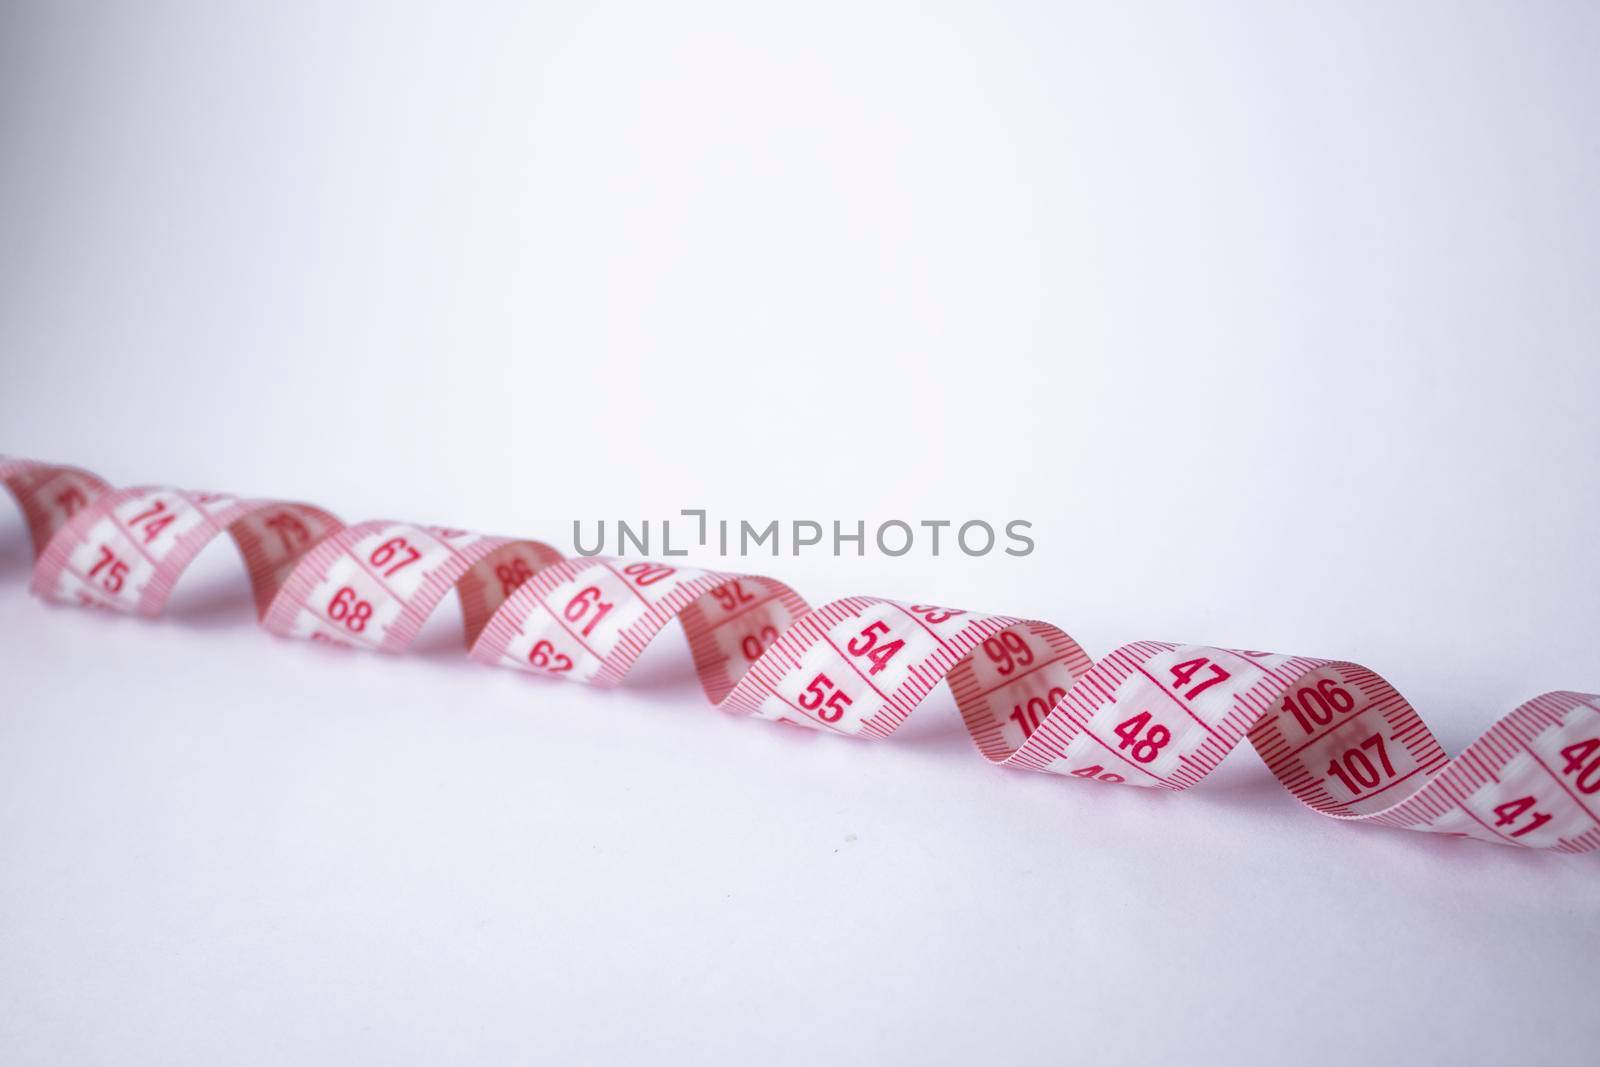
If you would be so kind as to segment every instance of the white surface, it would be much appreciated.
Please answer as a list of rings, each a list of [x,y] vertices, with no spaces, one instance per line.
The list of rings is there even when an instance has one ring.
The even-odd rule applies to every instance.
[[[658,517],[697,505],[731,518],[1030,518],[1040,547],[1033,557],[751,560],[813,598],[871,592],[1049,618],[1099,652],[1136,637],[1191,640],[1360,659],[1399,684],[1454,752],[1520,700],[1551,687],[1597,690],[1597,313],[1600,21],[1587,4],[1128,7],[571,5],[419,12],[35,4],[0,15],[0,449],[86,465],[112,479],[310,498],[351,519],[394,516],[567,541],[572,518]],[[0,595],[0,1063],[241,1064],[653,1059],[739,1062],[1240,1060],[1584,1063],[1592,1058],[1600,921],[1597,863],[1337,824],[1298,807],[1247,752],[1193,793],[1173,797],[994,771],[976,757],[943,695],[877,747],[723,718],[706,709],[672,633],[624,690],[603,694],[467,664],[441,619],[418,657],[340,655],[259,635],[230,548],[209,553],[158,625],[45,607],[26,596],[21,523],[5,517]]]

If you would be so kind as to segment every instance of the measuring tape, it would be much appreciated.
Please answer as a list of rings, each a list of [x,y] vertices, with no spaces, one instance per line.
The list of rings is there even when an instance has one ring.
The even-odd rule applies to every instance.
[[[872,739],[890,736],[941,679],[947,681],[978,750],[993,764],[1102,782],[1180,790],[1198,783],[1246,736],[1283,786],[1310,808],[1332,817],[1574,854],[1600,848],[1600,695],[1550,692],[1517,707],[1452,762],[1407,701],[1377,674],[1355,663],[1240,649],[1143,641],[1123,646],[1095,664],[1070,636],[1047,622],[858,596],[811,609],[795,591],[772,578],[597,556],[568,559],[547,544],[402,522],[374,521],[347,526],[318,506],[153,487],[116,489],[84,469],[0,457],[0,479],[21,505],[36,553],[31,590],[45,599],[157,616],[182,572],[209,541],[226,531],[244,558],[261,624],[275,634],[389,652],[402,652],[452,587],[459,595],[469,656],[481,662],[608,687],[620,681],[653,637],[675,617],[681,620],[700,682],[709,700],[724,711]]]

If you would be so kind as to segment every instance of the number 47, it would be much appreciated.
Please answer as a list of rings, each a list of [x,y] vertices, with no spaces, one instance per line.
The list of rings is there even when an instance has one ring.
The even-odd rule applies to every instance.
[[[1176,691],[1188,685],[1202,669],[1209,667],[1211,672],[1209,676],[1183,694],[1185,699],[1193,700],[1206,690],[1230,678],[1230,673],[1204,656],[1177,663],[1169,669],[1172,676],[1172,688]]]

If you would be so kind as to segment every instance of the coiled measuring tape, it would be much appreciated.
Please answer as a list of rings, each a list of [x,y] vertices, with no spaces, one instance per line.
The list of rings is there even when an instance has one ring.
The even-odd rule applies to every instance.
[[[1121,647],[1096,664],[1065,631],[1042,621],[855,596],[813,609],[790,587],[772,578],[597,556],[568,559],[546,544],[387,520],[346,525],[318,506],[153,487],[116,489],[84,469],[0,457],[0,478],[22,507],[36,553],[31,589],[46,599],[150,616],[159,614],[181,573],[209,541],[226,531],[244,558],[261,625],[275,634],[388,652],[402,652],[452,587],[460,598],[468,653],[474,660],[605,687],[619,682],[655,635],[675,617],[682,621],[701,686],[719,709],[868,739],[889,736],[940,681],[946,679],[978,751],[997,765],[1110,783],[1180,790],[1198,783],[1246,736],[1283,786],[1310,808],[1332,817],[1573,854],[1600,848],[1600,695],[1548,692],[1516,708],[1452,761],[1406,700],[1377,674],[1355,663],[1240,649],[1143,641]]]

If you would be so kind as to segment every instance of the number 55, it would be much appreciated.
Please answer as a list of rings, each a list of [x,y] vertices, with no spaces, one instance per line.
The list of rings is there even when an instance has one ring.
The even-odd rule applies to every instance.
[[[852,704],[852,699],[845,693],[836,689],[830,678],[824,674],[819,673],[812,680],[798,699],[799,706],[810,711],[814,711],[821,720],[828,723],[838,722],[842,717],[845,708]]]

